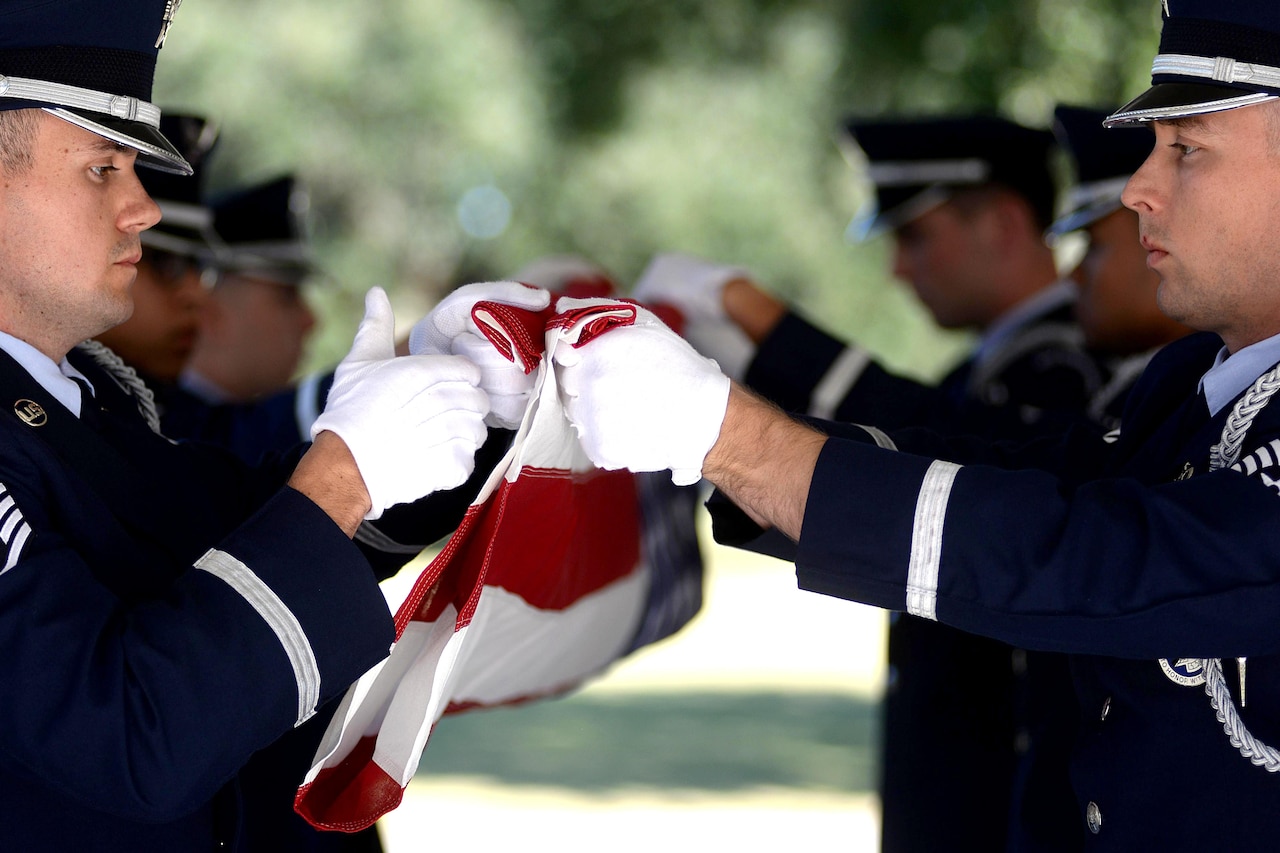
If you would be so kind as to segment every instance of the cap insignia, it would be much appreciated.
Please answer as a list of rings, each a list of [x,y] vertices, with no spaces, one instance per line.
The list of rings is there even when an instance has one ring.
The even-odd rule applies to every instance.
[[[158,49],[163,47],[169,29],[172,23],[177,10],[181,4],[182,0],[167,0],[165,10],[162,19],[162,26],[156,42],[154,46]]]

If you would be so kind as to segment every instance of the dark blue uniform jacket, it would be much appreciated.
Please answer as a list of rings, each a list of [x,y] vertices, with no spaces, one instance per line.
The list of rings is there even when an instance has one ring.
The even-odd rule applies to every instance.
[[[1074,716],[1066,661],[1059,656],[1028,653],[989,638],[960,632],[941,624],[908,617],[892,619],[888,639],[889,676],[884,703],[881,761],[882,849],[888,853],[937,850],[944,847],[1028,851],[1071,851],[1079,848],[1078,826],[1064,805],[1070,793],[1061,770]],[[926,427],[953,435],[974,434],[989,438],[1024,439],[1030,435],[1056,434],[1085,419],[1090,402],[1104,386],[1105,368],[1082,347],[1083,338],[1070,304],[1057,303],[1028,318],[981,361],[970,357],[934,386],[897,376],[798,316],[789,313],[761,345],[746,374],[747,384],[784,408],[801,413],[824,413],[840,421],[868,424],[881,428]],[[840,377],[841,365],[853,359],[855,380]]]
[[[1222,658],[1235,703],[1240,702],[1234,658],[1247,656],[1247,704],[1240,713],[1252,734],[1268,744],[1280,743],[1280,562],[1280,405],[1265,406],[1249,429],[1237,467],[1209,472],[1210,447],[1219,442],[1229,410],[1211,418],[1196,386],[1222,344],[1214,335],[1195,335],[1171,345],[1157,355],[1131,395],[1118,442],[1105,444],[1091,431],[1017,448],[908,430],[893,434],[896,451],[846,437],[828,440],[815,469],[796,560],[800,587],[896,610],[907,609],[951,626],[1027,648],[1070,653],[1081,716],[1072,769],[1078,817],[1094,850],[1271,850],[1280,834],[1280,779],[1242,757],[1225,734],[1202,686],[1181,684],[1164,671],[1188,658]]]
[[[392,621],[376,580],[410,555],[352,543],[312,501],[284,485],[297,454],[252,471],[217,449],[173,443],[149,431],[129,394],[91,360],[72,358],[94,385],[97,400],[78,421],[5,355],[0,354],[0,386],[14,403],[0,408],[0,690],[0,850],[189,851],[235,849],[238,815],[236,775],[248,758],[340,695],[349,683],[386,655],[393,638]]]

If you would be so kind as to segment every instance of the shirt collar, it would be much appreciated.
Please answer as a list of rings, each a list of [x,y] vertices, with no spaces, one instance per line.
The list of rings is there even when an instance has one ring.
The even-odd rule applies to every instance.
[[[1211,416],[1215,416],[1238,397],[1261,375],[1280,361],[1280,334],[1273,336],[1243,348],[1234,354],[1229,353],[1225,346],[1219,352],[1212,367],[1202,377],[1198,389],[1205,394]]]
[[[179,377],[178,384],[181,389],[195,396],[203,402],[211,404],[222,404],[232,402],[230,394],[206,376],[187,367]]]
[[[1077,297],[1076,285],[1068,280],[1059,280],[1019,303],[1000,317],[983,332],[974,355],[976,363],[996,352],[1017,332],[1027,324],[1074,302]]]
[[[17,362],[24,369],[47,391],[78,418],[81,410],[81,396],[79,387],[71,377],[84,381],[92,390],[92,383],[64,357],[61,363],[57,363],[31,345],[0,330],[0,348]]]

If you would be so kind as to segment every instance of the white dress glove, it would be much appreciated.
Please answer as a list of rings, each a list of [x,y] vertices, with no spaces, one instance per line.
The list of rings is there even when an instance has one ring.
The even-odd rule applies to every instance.
[[[684,336],[698,352],[715,360],[726,374],[741,381],[755,353],[755,346],[743,331],[727,317],[723,303],[723,292],[726,285],[737,278],[750,278],[745,268],[718,264],[688,255],[669,253],[655,256],[642,273],[632,293],[633,298],[647,305],[667,304],[677,308],[685,318]]]
[[[717,438],[726,412],[730,381],[710,359],[705,358],[648,311],[637,306],[635,325],[612,329],[577,349],[561,341],[553,353],[561,402],[587,454],[595,464],[606,469],[629,469],[636,472],[671,470],[674,483],[685,486],[699,481],[704,460]],[[580,307],[621,304],[613,300],[561,298],[557,303],[559,313]]]
[[[526,374],[522,365],[499,352],[479,330],[472,317],[472,309],[478,301],[492,301],[536,311],[546,308],[550,302],[550,294],[545,290],[514,282],[492,282],[466,285],[452,292],[411,329],[408,349],[412,355],[462,355],[480,368],[480,387],[489,397],[491,408],[485,422],[491,426],[510,429],[518,426],[528,405],[536,375]]]
[[[328,429],[343,439],[356,461],[373,505],[366,519],[376,519],[389,507],[463,484],[474,468],[474,455],[487,436],[484,419],[489,410],[488,399],[478,386],[481,370],[461,357],[450,356],[394,356],[394,317],[385,291],[375,287],[366,296],[365,314],[350,351],[337,368],[325,409],[311,427],[311,438]]]

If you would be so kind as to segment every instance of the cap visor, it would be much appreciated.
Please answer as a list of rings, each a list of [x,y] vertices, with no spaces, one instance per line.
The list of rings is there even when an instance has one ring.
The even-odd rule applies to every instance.
[[[1123,207],[1121,201],[1117,198],[1079,207],[1054,221],[1045,233],[1045,240],[1051,244],[1065,234],[1084,228],[1098,221]]]
[[[1256,104],[1276,99],[1276,95],[1219,85],[1177,82],[1156,84],[1105,119],[1104,126],[1109,128],[1159,120],[1166,120],[1223,111]]]
[[[194,170],[173,145],[155,128],[143,122],[120,119],[100,113],[63,107],[44,107],[45,111],[86,130],[138,151],[138,162],[142,165],[175,174],[192,175]]]
[[[882,210],[876,204],[869,205],[867,210],[856,216],[846,229],[845,240],[851,243],[864,242],[896,229],[922,216],[949,201],[953,194],[947,187],[933,186],[916,193],[904,201]]]

